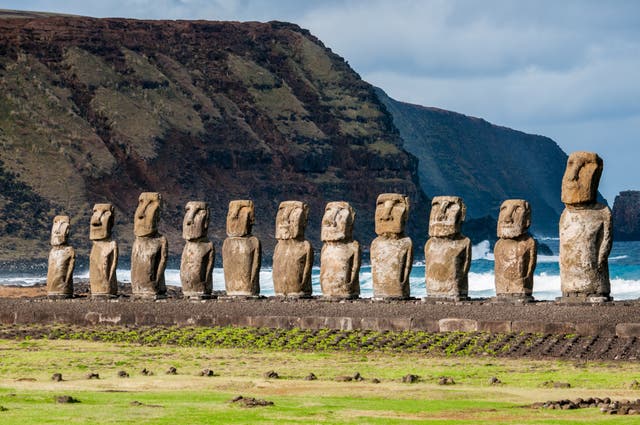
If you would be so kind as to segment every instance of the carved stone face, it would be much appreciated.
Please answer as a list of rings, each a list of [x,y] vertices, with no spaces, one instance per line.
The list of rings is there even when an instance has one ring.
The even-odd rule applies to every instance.
[[[134,234],[138,237],[151,236],[156,234],[159,220],[161,205],[161,194],[154,192],[145,192],[140,194],[139,201],[135,214],[134,221]]]
[[[531,212],[529,203],[527,201],[519,199],[511,199],[503,202],[500,209],[497,228],[497,236],[500,238],[516,238],[527,232],[531,222]]]
[[[51,245],[54,246],[66,245],[69,232],[70,221],[68,216],[59,215],[54,217],[53,224],[51,232]]]
[[[598,186],[603,168],[603,161],[597,154],[589,152],[574,152],[569,156],[566,169],[563,177],[561,197],[562,202],[570,205],[596,202]]]
[[[433,198],[429,226],[429,235],[432,237],[451,237],[459,234],[461,229],[461,225],[465,218],[466,214],[466,207],[463,202],[462,198],[453,196],[438,196]]]
[[[185,214],[183,222],[183,239],[190,241],[206,237],[209,223],[209,208],[207,203],[199,201],[189,201],[185,207]]]
[[[352,236],[353,224],[355,217],[355,213],[352,207],[346,202],[331,202],[326,205],[325,212],[322,220],[321,239],[326,242],[335,241],[351,240]]]
[[[94,205],[90,223],[90,240],[102,240],[110,238],[114,222],[114,208],[112,204],[108,203],[99,203]]]
[[[277,240],[296,239],[304,238],[304,231],[306,226],[309,209],[308,204],[298,201],[285,201],[280,203],[276,219],[276,229],[275,236]]]
[[[393,234],[402,234],[408,217],[409,207],[409,197],[399,194],[380,194],[377,199],[375,215],[375,230],[376,234],[381,235],[390,233]]]
[[[227,235],[230,237],[239,237],[251,235],[252,227],[255,221],[254,210],[254,203],[250,200],[234,200],[229,203],[229,207],[227,217]]]

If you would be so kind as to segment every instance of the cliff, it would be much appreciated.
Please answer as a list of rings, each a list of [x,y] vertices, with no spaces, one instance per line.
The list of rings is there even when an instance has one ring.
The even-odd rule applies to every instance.
[[[487,222],[488,217],[497,218],[502,201],[511,198],[521,198],[529,201],[532,208],[532,233],[539,235],[557,236],[559,217],[564,207],[560,200],[561,181],[568,157],[554,141],[546,137],[528,134],[507,128],[494,125],[484,120],[445,110],[399,102],[390,98],[381,90],[376,89],[380,98],[390,112],[404,142],[404,148],[420,159],[418,168],[420,185],[429,196],[446,195],[462,196],[467,206],[467,217],[471,228],[475,228],[474,221]]]
[[[150,21],[19,14],[19,20],[6,15],[0,23],[0,260],[47,257],[51,217],[62,212],[72,217],[71,242],[83,257],[89,248],[88,225],[93,202],[112,202],[116,207],[115,237],[121,242],[122,260],[128,259],[132,238],[132,217],[140,191],[158,191],[166,200],[160,229],[168,238],[173,260],[182,249],[181,228],[184,204],[190,200],[207,200],[212,208],[210,235],[219,251],[225,232],[226,209],[230,199],[254,199],[257,221],[254,233],[263,239],[266,263],[272,252],[275,214],[280,200],[297,199],[310,203],[311,211],[307,234],[319,251],[320,223],[326,201],[348,200],[357,211],[355,235],[366,247],[374,237],[373,212],[379,192],[401,192],[411,197],[412,211],[408,229],[419,247],[426,237],[428,200],[418,183],[418,160],[407,152],[389,114],[370,85],[365,82],[343,60],[306,31],[293,24],[190,21]]]
[[[612,212],[614,236],[614,240],[640,240],[640,191],[630,191],[622,191],[615,197]]]

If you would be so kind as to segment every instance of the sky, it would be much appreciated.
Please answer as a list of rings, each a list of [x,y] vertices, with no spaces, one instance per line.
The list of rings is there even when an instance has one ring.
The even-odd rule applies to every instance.
[[[605,166],[599,189],[611,205],[619,191],[640,188],[640,1],[611,1],[426,0],[420,1],[398,0],[307,1],[301,0],[62,0],[10,0],[0,2],[0,8],[67,13],[98,17],[121,17],[147,19],[191,19],[257,21],[281,20],[295,23],[309,30],[335,52],[345,58],[364,80],[383,89],[396,100],[446,109],[485,119],[490,122],[530,133],[551,137],[568,153],[578,150],[595,151],[604,159]]]

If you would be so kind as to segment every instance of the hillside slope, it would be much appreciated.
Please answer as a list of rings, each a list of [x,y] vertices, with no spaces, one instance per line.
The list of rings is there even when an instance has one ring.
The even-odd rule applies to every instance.
[[[272,251],[275,213],[280,200],[299,199],[312,205],[307,235],[319,250],[319,226],[326,201],[349,200],[357,211],[356,235],[366,247],[374,236],[373,212],[377,195],[382,192],[403,192],[412,198],[412,211],[409,232],[424,243],[429,199],[419,187],[416,158],[406,152],[391,118],[370,85],[312,35],[294,24],[191,21],[148,21],[57,16],[45,17],[21,15],[20,20],[0,17],[0,260],[47,257],[50,218],[64,212],[72,217],[71,243],[85,256],[89,246],[88,225],[92,203],[109,201],[116,205],[116,237],[121,243],[122,260],[129,256],[132,239],[132,217],[140,191],[161,191],[166,202],[160,230],[168,236],[173,259],[182,250],[181,227],[184,204],[190,200],[208,200],[212,209],[211,238],[219,250],[224,234],[228,200],[248,198],[256,201],[256,234],[262,238],[268,263]]]
[[[528,200],[532,207],[532,232],[540,235],[557,236],[559,216],[564,207],[560,200],[560,189],[567,156],[554,141],[546,137],[528,134],[507,128],[494,125],[484,120],[449,111],[399,102],[389,98],[382,90],[376,89],[379,97],[391,113],[404,141],[404,148],[419,159],[419,174],[421,186],[429,196],[448,195],[463,196],[468,208],[467,213],[468,219],[478,219],[489,216],[496,218],[503,200],[511,198],[523,198]]]

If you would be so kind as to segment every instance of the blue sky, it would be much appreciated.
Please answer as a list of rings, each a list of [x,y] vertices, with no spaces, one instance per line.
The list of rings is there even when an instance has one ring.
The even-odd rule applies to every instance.
[[[483,118],[493,123],[553,138],[565,151],[586,150],[598,152],[604,159],[605,166],[600,189],[611,204],[619,190],[640,189],[640,25],[640,1],[559,1],[441,0],[409,1],[355,0],[351,1],[229,0],[104,0],[99,2],[71,0],[20,0],[2,2],[1,8],[58,12],[101,17],[112,16],[151,19],[183,19],[289,21],[308,29],[334,51],[344,57],[365,80],[380,87],[397,100],[447,109]]]

